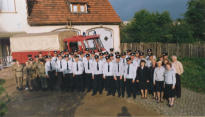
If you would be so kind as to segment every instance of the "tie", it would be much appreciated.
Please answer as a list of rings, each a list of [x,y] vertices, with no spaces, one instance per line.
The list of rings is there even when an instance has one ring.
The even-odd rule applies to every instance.
[[[67,70],[69,70],[68,63],[67,61]]]
[[[99,72],[99,65],[97,61],[97,69]]]
[[[50,61],[50,69],[52,72],[52,65]]]
[[[123,58],[123,63],[125,63],[125,60]]]
[[[119,71],[119,62],[118,64],[118,73]]]
[[[130,65],[128,64],[127,74],[129,74],[129,69]]]
[[[90,68],[89,59],[88,62],[88,71]]]
[[[74,59],[72,57],[72,62],[74,62]]]
[[[108,72],[110,72],[110,66],[108,62]]]
[[[62,62],[60,60],[60,67],[62,70]]]
[[[78,61],[77,64],[77,72],[79,70],[78,65]]]

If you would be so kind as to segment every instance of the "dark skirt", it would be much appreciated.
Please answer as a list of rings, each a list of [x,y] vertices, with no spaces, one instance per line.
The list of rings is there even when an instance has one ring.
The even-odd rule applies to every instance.
[[[170,84],[166,84],[165,87],[165,94],[167,98],[171,98],[175,97],[175,90],[172,89],[172,86],[174,85]]]
[[[161,92],[164,91],[164,81],[156,81],[156,90],[157,92]]]
[[[144,81],[139,81],[139,89],[143,90],[148,89],[148,83]]]

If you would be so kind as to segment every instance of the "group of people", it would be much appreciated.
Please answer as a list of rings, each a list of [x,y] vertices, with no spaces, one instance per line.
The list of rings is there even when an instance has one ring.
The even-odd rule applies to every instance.
[[[125,52],[115,52],[112,47],[108,53],[108,51],[102,52],[102,50],[98,50],[96,53],[94,50],[85,49],[85,52],[79,51],[76,48],[74,51],[70,52],[67,50],[60,52],[54,51],[53,55],[49,54],[44,56],[40,53],[33,59],[31,55],[28,55],[28,60],[25,65],[21,65],[18,60],[14,60],[13,70],[15,73],[16,82],[18,90],[23,90],[23,79],[26,79],[25,89],[30,91],[42,89],[43,90],[56,90],[71,91],[88,92],[92,91],[93,96],[97,94],[97,93],[102,94],[104,90],[107,92],[107,96],[111,95],[115,96],[116,92],[119,97],[124,97],[126,92],[127,97],[131,97],[136,98],[136,95],[141,95],[141,99],[147,99],[148,93],[152,95],[154,99],[158,102],[163,102],[164,98],[168,100],[168,104],[171,108],[174,104],[174,99],[176,96],[180,99],[181,95],[180,77],[183,72],[183,68],[182,63],[178,61],[176,56],[172,56],[170,61],[167,53],[165,52],[158,58],[152,54],[152,49],[147,49],[147,54],[146,58],[143,52],[139,50],[135,51],[128,50]]]

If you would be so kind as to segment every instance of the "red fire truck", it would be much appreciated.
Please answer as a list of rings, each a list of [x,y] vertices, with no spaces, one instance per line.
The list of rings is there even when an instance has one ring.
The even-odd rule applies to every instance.
[[[22,34],[11,37],[10,42],[12,55],[13,59],[15,59],[19,61],[21,63],[25,63],[28,59],[28,55],[32,55],[32,57],[39,54],[41,51],[42,55],[44,55],[51,54],[52,56],[54,51],[58,51],[59,52],[64,50],[67,49],[70,51],[77,48],[81,51],[85,51],[86,48],[90,48],[88,49],[96,51],[100,48],[103,52],[105,50],[101,41],[99,35],[85,36],[81,36],[83,35],[76,36],[76,34],[72,32],[54,32],[50,33],[30,34]]]

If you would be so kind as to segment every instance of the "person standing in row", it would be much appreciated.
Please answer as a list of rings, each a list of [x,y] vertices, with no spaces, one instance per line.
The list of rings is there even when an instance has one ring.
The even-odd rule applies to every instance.
[[[149,88],[150,86],[150,94],[154,95],[153,96],[153,99],[157,99],[156,96],[157,98],[156,93],[156,86],[154,84],[154,72],[157,66],[156,64],[156,60],[152,60],[152,65],[149,69],[150,81],[149,86],[150,84]]]
[[[169,62],[168,64],[166,64],[165,79],[165,92],[168,99],[169,107],[173,107],[174,103],[175,92],[176,80],[176,74],[174,70],[173,68],[172,70],[172,66]]]
[[[61,90],[62,88],[63,72],[63,62],[61,54],[58,54],[58,59],[56,63],[56,68],[57,82],[57,88],[56,86],[57,90]]]
[[[181,79],[180,78],[184,71],[183,66],[181,62],[177,60],[177,56],[172,56],[172,66],[174,69],[176,73],[176,89],[175,87],[176,91],[176,95],[178,99],[179,98],[181,97]]]
[[[145,60],[142,59],[140,63],[140,67],[138,67],[137,71],[137,75],[136,80],[137,78],[137,83],[139,83],[139,85],[141,92],[141,98],[143,99],[147,99],[148,86],[149,82],[149,78],[148,73],[149,75],[149,69],[144,65],[146,64]]]
[[[120,55],[117,55],[116,57],[116,61],[114,67],[114,75],[115,85],[118,93],[118,97],[122,97],[120,96],[124,97],[125,87],[123,75],[124,73],[124,65],[120,58]]]
[[[126,59],[127,63],[125,66],[124,75],[124,80],[126,84],[126,88],[127,96],[130,97],[131,97],[131,94],[136,91],[135,87],[134,84],[135,86],[136,72],[136,66],[132,63],[131,58],[127,57],[129,58]],[[134,93],[133,97],[136,98],[136,96]]]
[[[93,92],[92,96],[96,95],[98,91],[100,94],[102,94],[103,88],[103,82],[102,84],[103,80],[103,64],[105,64],[101,61],[99,61],[99,56],[97,55],[95,55],[95,60],[93,61],[92,68],[92,72],[93,86]]]
[[[114,96],[114,90],[113,92],[114,86],[113,88],[114,80],[114,76],[113,78],[114,72],[114,63],[110,60],[112,59],[108,56],[106,56],[106,61],[103,66],[103,77],[106,81],[107,92],[107,96],[112,95]]]
[[[30,79],[28,77],[28,60],[27,62],[26,60],[25,65],[23,69],[23,79],[27,80],[26,81],[25,91],[26,90],[30,90],[29,81]]]
[[[55,71],[56,73],[55,69],[56,71],[56,66],[55,61],[51,60],[51,57],[50,56],[46,56],[46,60],[45,67],[46,77],[49,78],[49,82],[48,86],[50,90],[54,90],[55,86]]]
[[[72,79],[73,75],[72,64],[73,63],[72,60],[71,61],[68,54],[65,55],[65,60],[63,62],[63,72],[64,76],[63,87],[66,91],[69,91],[69,89],[73,88],[71,87],[73,82],[72,80],[73,78]]]
[[[75,83],[74,83],[76,87],[77,85],[77,89],[79,92],[83,92],[84,90],[84,81],[83,83],[84,79],[82,76],[84,71],[84,69],[83,62],[81,61],[79,61],[79,57],[77,54],[75,57],[75,61],[73,63],[73,76]]]
[[[157,97],[157,102],[160,103],[158,102],[163,102],[164,92],[164,79],[165,69],[162,65],[162,61],[158,61],[157,64],[158,65],[156,69],[154,71],[154,76],[153,83],[156,87]]]
[[[15,73],[16,83],[16,87],[18,90],[22,90],[23,88],[23,67],[19,62],[18,60],[14,60],[15,62],[15,63],[12,69],[13,69],[14,73]]]
[[[37,69],[38,69],[38,73],[41,83],[41,87],[43,91],[47,90],[48,86],[47,81],[48,83],[46,76],[45,66],[44,61],[45,63],[44,59],[40,59],[39,62],[40,60],[40,64],[38,64]]]
[[[86,87],[88,92],[90,92],[92,88],[92,67],[91,69],[93,61],[90,59],[90,54],[86,54],[86,59],[84,59],[83,64],[84,62],[85,74],[85,87]]]
[[[35,71],[33,63],[33,59],[31,58],[29,58],[28,67],[28,73],[29,83],[28,83],[30,87],[31,92],[34,88],[34,82],[33,84],[35,77]]]

